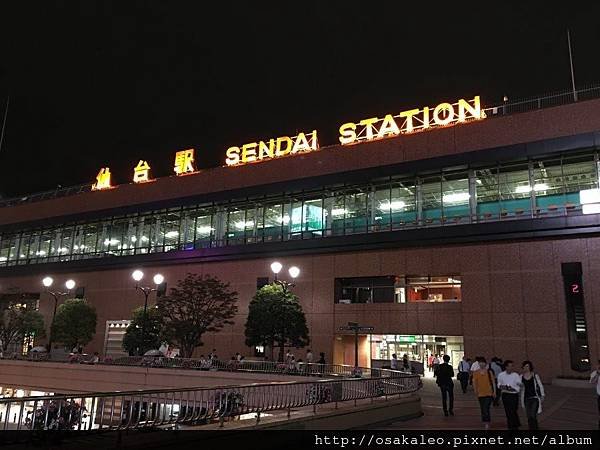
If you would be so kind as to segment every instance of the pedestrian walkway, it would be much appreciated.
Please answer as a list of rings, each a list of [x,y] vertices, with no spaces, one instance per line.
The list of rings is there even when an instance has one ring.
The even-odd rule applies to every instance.
[[[483,429],[478,402],[470,385],[466,394],[462,393],[459,383],[455,382],[454,394],[455,398],[454,409],[455,416],[445,417],[442,409],[440,392],[434,380],[423,379],[423,388],[420,392],[422,400],[423,417],[403,422],[395,422],[381,428],[387,430],[401,429],[412,430],[457,429],[461,430],[476,429]],[[588,389],[567,388],[549,385],[546,388],[546,400],[543,405],[543,412],[539,417],[539,429],[556,430],[589,430],[598,428],[598,419],[596,393],[592,386]],[[503,405],[496,407],[492,406],[491,413],[492,419],[490,428],[496,430],[506,429],[506,420]],[[527,428],[527,421],[523,410],[520,406],[519,413],[523,430]]]

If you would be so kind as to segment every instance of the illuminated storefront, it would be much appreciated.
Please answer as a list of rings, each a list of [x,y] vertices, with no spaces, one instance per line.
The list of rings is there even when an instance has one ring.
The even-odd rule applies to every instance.
[[[464,354],[464,344],[462,336],[413,335],[397,335],[389,334],[385,335],[370,335],[371,349],[371,357],[373,367],[378,367],[389,366],[393,354],[396,354],[400,361],[406,354],[417,372],[427,375],[432,374],[428,366],[428,357],[431,355],[449,355],[451,359],[450,363],[453,367],[457,367]]]

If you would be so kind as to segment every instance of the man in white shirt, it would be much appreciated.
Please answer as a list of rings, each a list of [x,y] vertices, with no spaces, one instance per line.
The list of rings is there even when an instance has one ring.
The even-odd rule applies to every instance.
[[[313,354],[311,349],[308,349],[306,355],[306,363],[308,364],[312,364],[313,362]]]
[[[475,359],[475,361],[471,364],[469,372],[469,384],[472,385],[472,383],[473,373],[474,373],[480,369],[479,361],[481,357],[480,356],[476,356]]]
[[[510,430],[516,430],[521,426],[518,412],[519,398],[519,394],[521,387],[521,378],[519,374],[513,371],[513,361],[509,360],[505,360],[505,370],[498,375],[498,387],[501,391],[502,401],[504,407],[507,420],[507,425]]]
[[[469,380],[470,369],[471,365],[465,355],[463,357],[459,364],[458,369],[457,378],[460,382],[461,388],[464,394],[466,393]]]
[[[396,354],[392,354],[392,358],[390,364],[391,371],[392,370],[397,370],[398,368],[398,361],[397,356]]]
[[[600,360],[598,360],[598,365],[596,369],[591,374],[590,379],[590,383],[596,383],[597,402],[599,417],[599,429],[600,427]]]

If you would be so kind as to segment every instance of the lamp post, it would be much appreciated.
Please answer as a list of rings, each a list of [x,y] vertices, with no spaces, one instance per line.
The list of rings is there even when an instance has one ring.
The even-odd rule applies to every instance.
[[[144,307],[142,323],[142,327],[141,344],[143,347],[145,340],[145,332],[147,316],[147,308],[148,300],[150,293],[157,290],[158,286],[164,282],[164,277],[160,274],[154,274],[153,281],[156,287],[144,287],[139,285],[139,282],[144,278],[144,273],[140,270],[136,270],[132,273],[132,277],[136,282],[135,289],[141,291],[144,295]],[[140,347],[137,352],[141,354],[141,345]]]
[[[283,280],[279,280],[278,275],[284,267],[280,262],[276,261],[271,264],[271,269],[274,274],[274,282],[282,287],[284,291],[288,291],[290,287],[294,287],[295,283]],[[300,275],[300,270],[297,266],[293,266],[288,269],[289,276],[294,280]]]
[[[66,292],[55,290],[50,290],[50,289],[54,282],[53,278],[49,276],[43,277],[42,283],[46,289],[46,292],[51,295],[54,299],[54,306],[49,339],[48,346],[48,353],[50,354],[52,350],[53,330],[56,312],[57,310],[57,305],[59,298],[69,295],[71,291],[75,288],[76,284],[74,280],[70,279],[65,282]]]
[[[271,269],[274,274],[274,283],[282,287],[284,293],[288,292],[290,288],[295,286],[295,283],[283,280],[279,280],[278,275],[284,267],[280,262],[276,261],[270,265]],[[300,270],[297,266],[293,266],[288,269],[289,276],[294,280],[300,275]],[[285,342],[285,336],[282,335],[282,341]],[[280,354],[280,360],[283,360],[283,354]]]

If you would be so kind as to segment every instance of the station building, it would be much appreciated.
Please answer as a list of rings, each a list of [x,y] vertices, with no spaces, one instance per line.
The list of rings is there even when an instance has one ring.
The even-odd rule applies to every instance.
[[[269,265],[274,261],[302,269],[294,288],[306,313],[313,352],[325,352],[328,362],[354,364],[354,335],[339,329],[351,321],[374,330],[359,336],[359,363],[363,366],[384,366],[393,353],[409,355],[414,361],[424,362],[428,353],[449,353],[456,365],[463,354],[533,361],[543,378],[582,375],[600,355],[600,99],[580,101],[542,108],[540,101],[521,113],[508,110],[506,105],[485,109],[479,120],[449,123],[434,127],[319,148],[311,142],[307,150],[252,164],[225,166],[141,183],[121,184],[105,190],[92,190],[87,186],[3,201],[0,208],[0,295],[17,295],[39,308],[50,324],[54,302],[41,283],[43,276],[52,275],[58,284],[73,278],[77,283],[77,295],[91,302],[99,313],[96,334],[84,351],[115,355],[122,352],[120,341],[133,309],[144,302],[130,275],[136,269],[164,275],[168,289],[188,273],[212,274],[231,284],[239,294],[239,311],[234,324],[206,337],[197,355],[215,349],[225,358],[238,351],[250,358],[264,350],[244,346],[244,328],[248,305],[257,288],[274,278]],[[249,150],[238,147],[238,153],[247,158]]]

